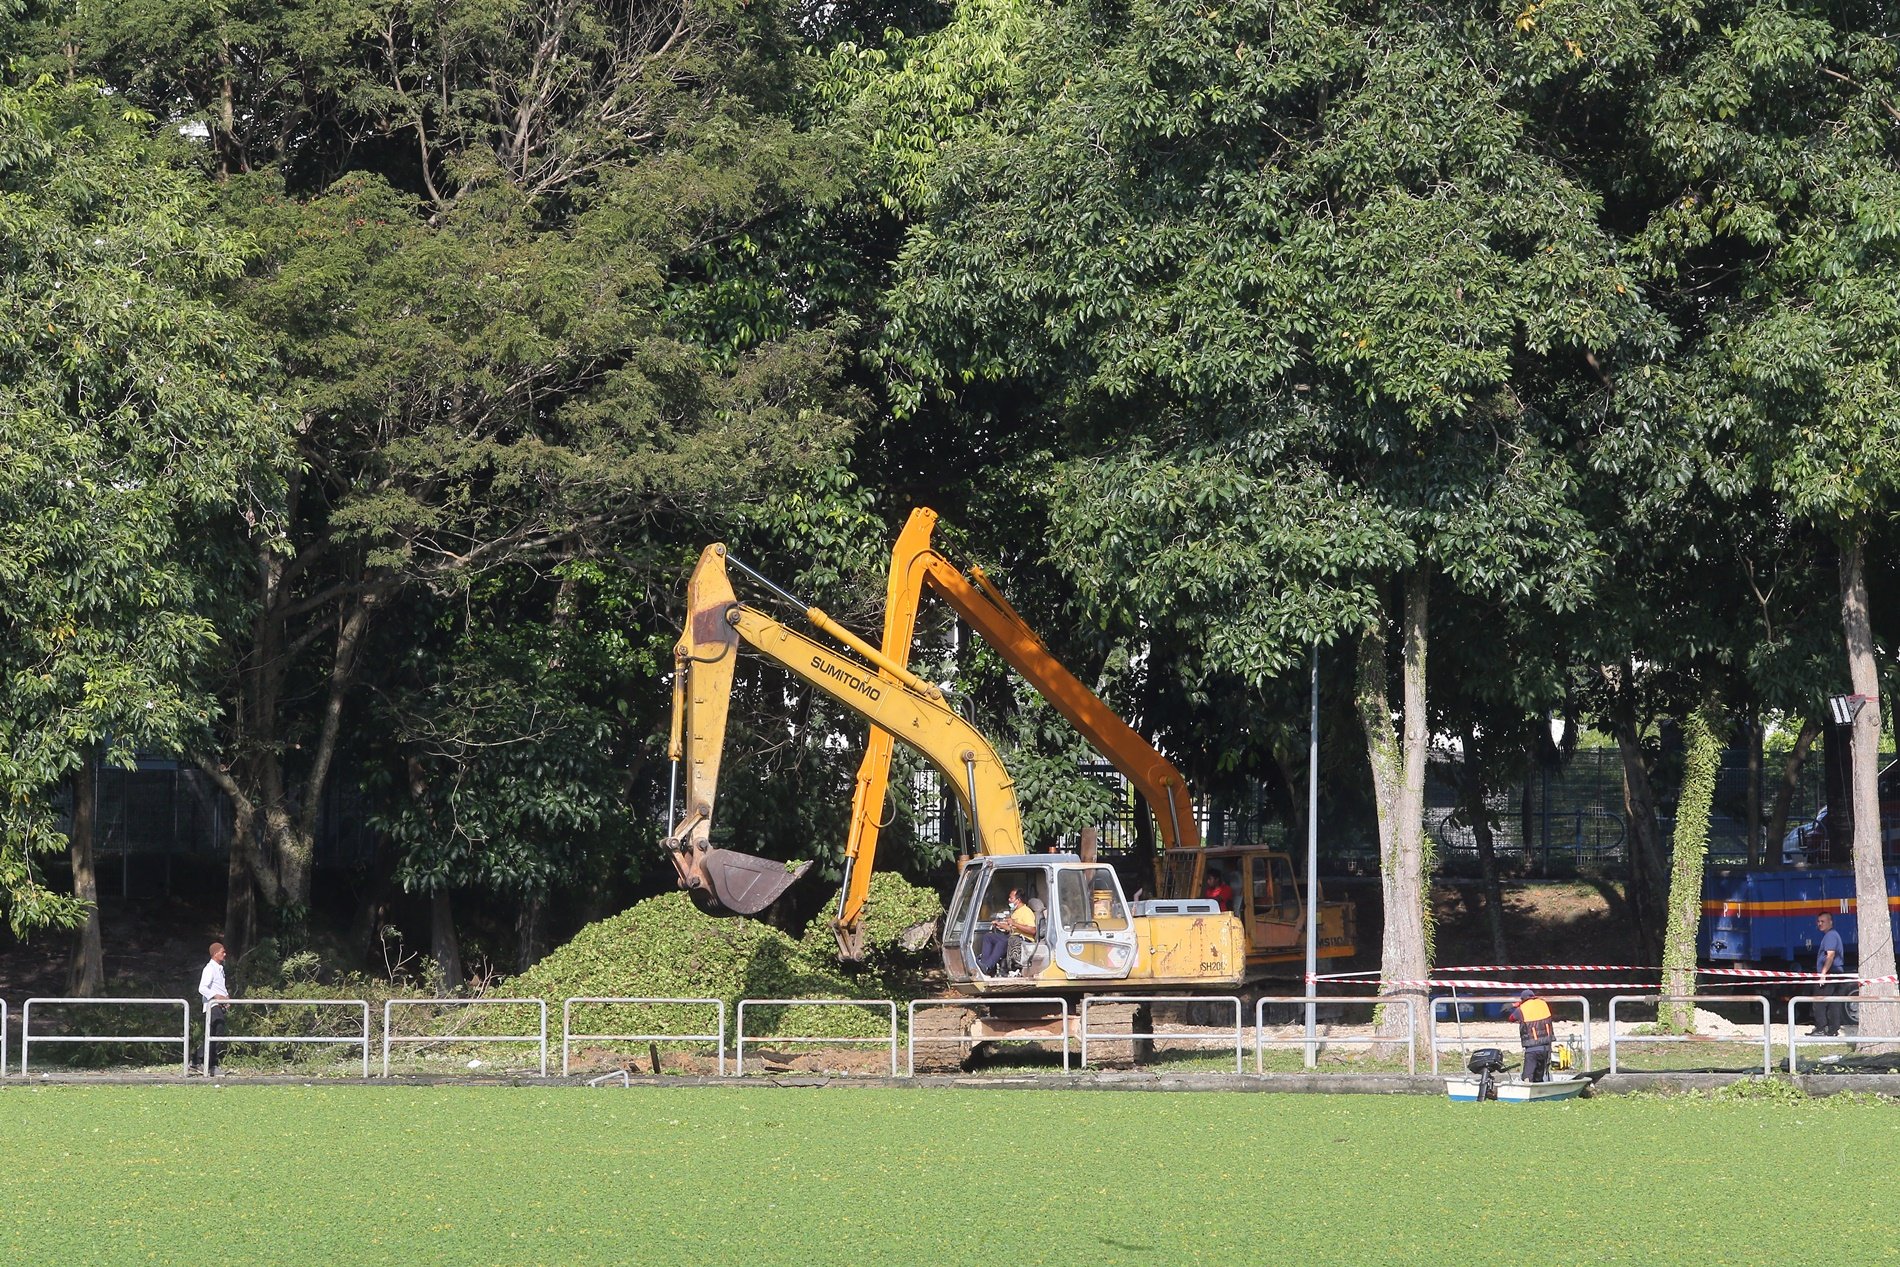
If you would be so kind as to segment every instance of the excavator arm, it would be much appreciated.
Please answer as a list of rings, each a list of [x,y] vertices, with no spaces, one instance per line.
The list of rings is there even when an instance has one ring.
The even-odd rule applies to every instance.
[[[908,660],[919,603],[926,587],[938,594],[1026,680],[1037,689],[1142,795],[1155,818],[1165,849],[1191,848],[1200,844],[1186,782],[1175,766],[1061,664],[982,572],[974,567],[968,576],[934,549],[930,541],[938,515],[929,508],[917,508],[912,513],[895,546],[887,585],[883,657],[902,667]],[[850,960],[862,957],[859,923],[873,870],[892,752],[891,735],[874,727],[857,778],[845,859],[845,874],[838,912],[833,922],[842,955]]]
[[[801,604],[812,623],[878,666],[874,669],[830,648],[739,602],[730,583],[725,546],[716,544],[704,549],[689,585],[686,624],[675,648],[674,707],[670,745],[675,774],[666,847],[682,886],[708,905],[747,915],[764,909],[804,872],[753,855],[711,847],[710,836],[738,648],[742,641],[869,721],[875,734],[898,737],[937,767],[956,794],[984,854],[1023,854],[1022,823],[1012,780],[988,741],[943,702],[941,693],[813,607]],[[677,794],[680,773],[686,777],[683,813]]]

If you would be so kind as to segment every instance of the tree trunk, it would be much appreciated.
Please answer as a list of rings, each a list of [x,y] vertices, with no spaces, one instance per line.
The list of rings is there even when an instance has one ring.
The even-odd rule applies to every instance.
[[[1467,726],[1463,735],[1462,791],[1481,867],[1486,923],[1490,935],[1492,963],[1502,964],[1510,962],[1503,922],[1503,901],[1495,847],[1495,839],[1487,801],[1483,762],[1475,727]]]
[[[295,820],[286,811],[278,814],[276,847],[285,907],[299,914],[308,910],[314,862],[314,843],[322,805],[336,751],[344,702],[355,678],[357,662],[379,594],[372,588],[361,595],[339,623],[333,660],[319,731]]]
[[[450,893],[445,889],[437,889],[431,896],[431,939],[432,953],[439,970],[444,994],[452,994],[466,983],[454,924]]]
[[[223,937],[230,959],[239,962],[256,942],[256,885],[253,875],[253,863],[255,815],[254,808],[246,798],[234,802],[232,830],[227,859],[227,890]]]
[[[1663,926],[1658,899],[1666,869],[1654,792],[1642,747],[1634,700],[1633,666],[1626,665],[1609,675],[1617,680],[1613,700],[1613,727],[1623,768],[1625,821],[1629,850],[1630,875],[1628,900],[1643,960],[1654,963],[1662,953]]]
[[[515,928],[517,936],[517,972],[524,972],[533,967],[546,952],[543,930],[544,899],[537,894],[524,899],[517,913]]]
[[[1685,721],[1686,754],[1682,785],[1675,822],[1667,918],[1662,961],[1664,994],[1680,996],[1695,993],[1696,936],[1701,914],[1703,877],[1715,784],[1719,772],[1722,743],[1717,727],[1720,711],[1712,699],[1697,707]],[[1658,1024],[1665,1032],[1692,1033],[1694,1029],[1693,1004],[1679,1001],[1658,1010]]]
[[[350,952],[359,956],[363,964],[375,964],[381,956],[382,939],[386,910],[394,889],[393,862],[389,850],[377,850],[371,864],[370,875],[358,906],[349,944]]]
[[[1793,796],[1798,789],[1800,777],[1814,742],[1821,732],[1821,724],[1812,717],[1804,719],[1793,748],[1786,758],[1767,826],[1766,836],[1767,858],[1770,866],[1779,867],[1785,865],[1781,843],[1785,837]]]
[[[1882,829],[1877,782],[1877,762],[1882,723],[1878,676],[1863,565],[1863,540],[1857,536],[1843,545],[1840,560],[1843,629],[1853,692],[1866,698],[1852,725],[1853,849],[1858,938],[1858,970],[1861,977],[1875,979],[1861,988],[1862,997],[1894,999],[1896,963],[1882,846]],[[1900,1033],[1900,1003],[1861,1003],[1860,1031],[1884,1035]]]
[[[1361,635],[1357,671],[1356,702],[1367,744],[1380,837],[1384,928],[1381,951],[1381,988],[1384,993],[1413,995],[1423,1008],[1428,991],[1421,983],[1428,975],[1431,952],[1431,916],[1427,906],[1428,853],[1422,827],[1423,778],[1428,735],[1425,711],[1425,679],[1429,578],[1422,565],[1407,575],[1404,586],[1402,738],[1394,734],[1386,683],[1386,638],[1377,626]],[[1401,1020],[1396,1011],[1381,1018],[1381,1034],[1396,1035]]]
[[[73,820],[69,845],[75,896],[86,905],[85,921],[75,932],[67,986],[68,994],[75,996],[93,996],[102,993],[104,985],[103,948],[94,851],[96,835],[96,752],[89,747],[73,777]]]

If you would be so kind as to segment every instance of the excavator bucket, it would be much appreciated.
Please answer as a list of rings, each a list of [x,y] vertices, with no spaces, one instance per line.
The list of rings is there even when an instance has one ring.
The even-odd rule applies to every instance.
[[[709,895],[717,907],[742,915],[756,915],[774,902],[810,868],[810,861],[794,865],[725,849],[705,849],[695,855],[689,867],[701,884],[686,886],[697,894]]]

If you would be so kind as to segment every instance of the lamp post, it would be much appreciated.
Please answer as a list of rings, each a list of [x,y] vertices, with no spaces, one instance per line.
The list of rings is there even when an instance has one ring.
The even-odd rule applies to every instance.
[[[1865,694],[1846,694],[1829,697],[1829,704],[1833,723],[1847,730],[1846,806],[1848,813],[1844,816],[1830,809],[1824,843],[1832,858],[1834,846],[1843,816],[1850,825],[1855,821],[1856,764],[1860,760],[1854,733],[1854,723],[1860,711],[1871,699]]]
[[[1319,788],[1319,643],[1314,641],[1311,656],[1311,704],[1309,734],[1309,756],[1306,953],[1305,992],[1308,1001],[1305,1008],[1304,1067],[1310,1069],[1316,1066],[1315,1030],[1316,1016],[1317,929],[1319,921],[1319,906],[1317,890],[1317,823]]]

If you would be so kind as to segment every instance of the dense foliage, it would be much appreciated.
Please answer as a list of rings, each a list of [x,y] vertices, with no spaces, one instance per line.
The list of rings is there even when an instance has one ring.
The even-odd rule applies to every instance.
[[[1328,721],[1326,821],[1379,842],[1390,975],[1418,977],[1428,950],[1421,886],[1433,862],[1420,820],[1425,748],[1457,738],[1468,820],[1487,831],[1487,791],[1561,760],[1584,723],[1613,738],[1625,766],[1632,905],[1648,957],[1662,952],[1681,723],[1761,749],[1770,724],[1813,738],[1827,695],[1894,681],[1900,452],[1900,57],[1890,5],[1772,0],[1575,0],[1390,7],[1353,0],[966,0],[952,5],[490,0],[442,8],[380,0],[116,1],[0,3],[0,712],[0,887],[15,930],[74,922],[85,906],[41,877],[74,776],[143,751],[193,762],[231,805],[226,939],[304,935],[325,815],[347,803],[381,843],[363,887],[372,931],[387,888],[427,901],[434,958],[456,980],[458,925],[525,967],[546,939],[664,886],[666,671],[689,560],[710,539],[867,634],[877,630],[888,539],[912,505],[938,505],[952,557],[981,564],[1059,654],[1210,793],[1296,817],[1309,658],[1320,648]],[[824,696],[751,659],[740,670],[717,839],[760,854],[820,862],[786,919],[814,915],[837,873],[859,724]],[[925,614],[916,663],[955,692],[1015,770],[1034,840],[1057,841],[1108,808],[1073,734],[938,615]],[[823,985],[833,972],[761,927],[645,928],[676,899],[623,915],[654,937],[710,938]],[[938,881],[956,841],[905,850],[928,831],[898,811],[885,862]],[[573,954],[616,960],[597,924]]]

